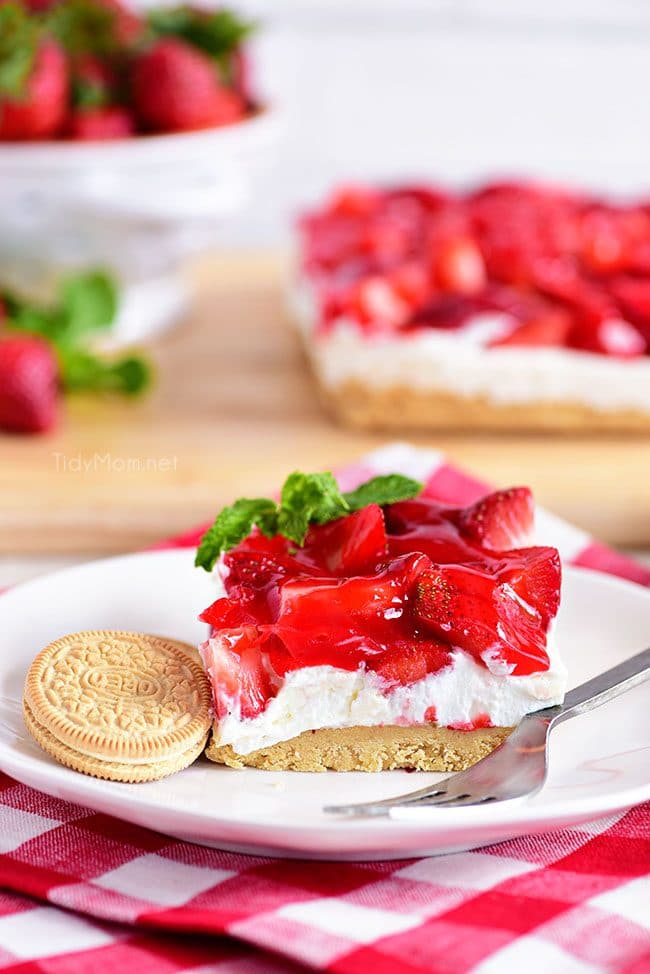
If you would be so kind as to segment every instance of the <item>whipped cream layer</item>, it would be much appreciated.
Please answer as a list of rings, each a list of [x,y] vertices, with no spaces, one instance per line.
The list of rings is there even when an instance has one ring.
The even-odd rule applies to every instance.
[[[563,348],[510,346],[489,348],[484,343],[512,331],[512,318],[502,313],[479,314],[460,329],[450,331],[427,329],[404,334],[365,335],[354,321],[342,317],[325,331],[317,330],[319,315],[312,285],[304,278],[291,294],[291,304],[302,331],[315,370],[322,384],[333,389],[349,381],[357,381],[366,386],[379,389],[405,385],[422,391],[439,390],[470,398],[480,396],[496,403],[514,404],[541,401],[585,404],[600,411],[631,410],[650,412],[650,356],[626,360]]]
[[[515,726],[527,713],[561,703],[566,689],[566,670],[553,647],[549,645],[550,670],[521,677],[495,674],[461,650],[453,652],[450,665],[410,685],[390,688],[374,672],[361,669],[349,671],[326,665],[303,668],[287,674],[277,695],[269,701],[265,710],[253,719],[242,719],[234,712],[215,723],[214,738],[216,745],[230,744],[236,753],[243,754],[290,739],[307,730],[361,726],[426,724],[426,712],[434,707],[438,726],[469,725],[486,714],[493,726]]]

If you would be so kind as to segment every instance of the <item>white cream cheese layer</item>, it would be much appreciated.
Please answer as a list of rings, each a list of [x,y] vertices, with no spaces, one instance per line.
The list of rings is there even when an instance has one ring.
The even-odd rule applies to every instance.
[[[222,745],[230,744],[237,753],[244,754],[289,739],[310,729],[386,725],[409,725],[426,723],[431,706],[435,708],[436,720],[440,726],[467,725],[486,714],[494,726],[515,726],[526,713],[561,703],[566,687],[566,670],[554,649],[549,645],[550,670],[525,676],[498,675],[476,661],[467,653],[460,651],[452,653],[452,664],[410,685],[387,689],[386,684],[374,673],[361,668],[353,672],[326,665],[304,668],[287,674],[277,696],[270,700],[265,710],[253,719],[242,719],[234,712],[222,719],[215,728],[215,742]]]
[[[510,317],[500,313],[480,314],[460,330],[450,331],[430,329],[403,335],[364,335],[352,320],[341,318],[326,332],[316,331],[318,316],[311,285],[304,278],[291,294],[292,308],[299,323],[316,372],[323,386],[335,388],[351,380],[379,389],[406,385],[421,391],[440,390],[466,397],[482,396],[496,403],[575,402],[603,411],[629,409],[650,412],[650,356],[625,360],[561,348],[485,347],[485,341],[510,331]]]

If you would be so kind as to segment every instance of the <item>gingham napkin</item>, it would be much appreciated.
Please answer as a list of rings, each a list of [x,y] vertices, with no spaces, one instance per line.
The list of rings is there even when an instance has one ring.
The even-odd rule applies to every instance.
[[[120,974],[133,971],[145,974],[294,972],[308,968],[348,974],[508,974],[649,974],[650,965],[650,804],[591,824],[505,842],[482,850],[434,858],[382,863],[315,863],[242,856],[184,843],[47,796],[0,774],[0,885],[13,892],[0,893],[0,969],[30,974]],[[439,454],[395,444],[338,473],[346,490],[373,473],[399,470],[426,480],[429,491],[452,503],[467,504],[485,492],[485,486],[447,464]],[[541,540],[558,546],[565,560],[650,585],[650,571],[592,541],[586,534],[542,511],[537,521]],[[201,532],[194,531],[162,546],[193,545]]]

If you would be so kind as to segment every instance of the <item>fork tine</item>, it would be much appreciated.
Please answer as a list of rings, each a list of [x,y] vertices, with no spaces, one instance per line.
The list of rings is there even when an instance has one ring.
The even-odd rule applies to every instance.
[[[388,816],[393,819],[411,819],[415,818],[417,813],[414,814],[414,810],[433,808],[451,808],[483,805],[497,800],[494,796],[480,797],[469,795],[465,795],[456,797],[452,796],[435,800],[416,803],[396,805],[388,809]]]
[[[398,805],[405,806],[413,802],[420,801],[427,797],[446,796],[447,792],[441,789],[429,788],[410,795],[400,796],[372,802],[325,806],[322,811],[332,814],[340,814],[349,816],[382,815],[387,815],[390,809]]]
[[[458,774],[447,776],[436,784],[407,793],[376,801],[350,804],[325,806],[322,811],[332,814],[357,815],[375,815],[386,814],[385,810],[399,804],[406,804],[439,795],[447,795],[446,788],[452,780],[458,780]]]

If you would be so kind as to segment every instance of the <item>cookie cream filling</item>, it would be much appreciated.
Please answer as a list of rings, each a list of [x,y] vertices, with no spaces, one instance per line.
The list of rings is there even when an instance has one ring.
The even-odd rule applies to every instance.
[[[454,651],[450,665],[410,685],[390,688],[373,672],[362,669],[349,671],[326,665],[307,667],[288,673],[277,695],[269,701],[264,711],[253,719],[242,719],[232,712],[215,724],[214,743],[218,745],[230,744],[236,753],[244,754],[287,740],[312,729],[386,725],[413,725],[431,722],[435,712],[435,722],[440,726],[470,729],[478,719],[484,727],[486,717],[493,726],[515,726],[527,713],[560,703],[566,690],[566,671],[550,638],[548,647],[550,666],[548,670],[525,676],[501,675],[478,663],[466,652]]]
[[[502,313],[484,313],[476,316],[460,329],[452,331],[429,329],[403,335],[387,334],[365,335],[353,320],[341,318],[325,332],[317,332],[318,311],[312,287],[304,278],[291,294],[291,302],[319,380],[327,388],[336,388],[351,380],[377,389],[406,386],[423,391],[440,390],[464,397],[483,397],[495,403],[570,402],[586,405],[601,411],[631,409],[650,413],[650,357],[622,359],[563,348],[513,346],[490,348],[484,343],[511,331],[513,319]]]

